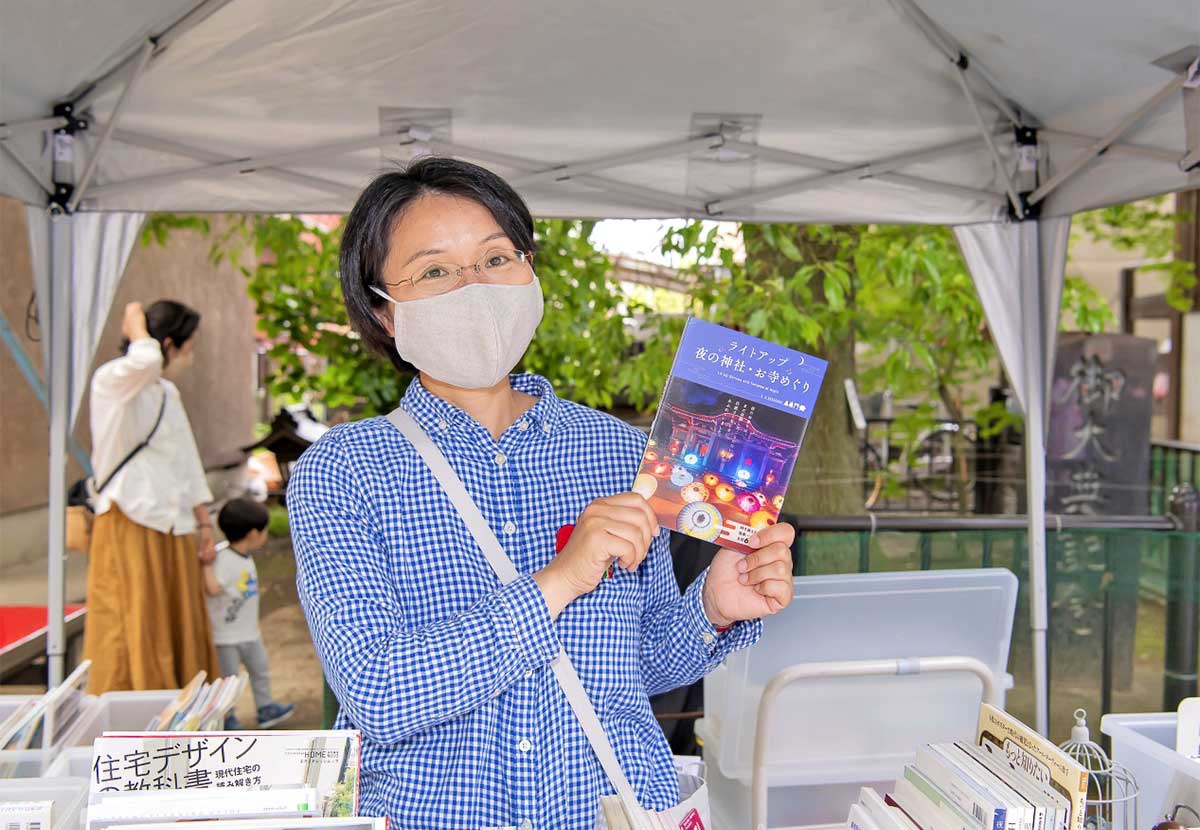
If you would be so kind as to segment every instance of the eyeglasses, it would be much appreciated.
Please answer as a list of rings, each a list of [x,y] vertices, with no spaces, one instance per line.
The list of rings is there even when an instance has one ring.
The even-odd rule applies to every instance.
[[[511,282],[526,274],[531,266],[527,252],[509,249],[490,249],[472,266],[463,266],[438,262],[423,265],[411,275],[394,282],[388,282],[388,286],[405,286],[417,298],[425,298],[445,294],[462,286],[472,274],[479,281],[499,283]]]

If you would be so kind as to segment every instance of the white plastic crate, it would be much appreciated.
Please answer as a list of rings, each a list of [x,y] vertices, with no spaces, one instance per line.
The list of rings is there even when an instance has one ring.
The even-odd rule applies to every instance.
[[[93,752],[92,745],[63,748],[46,770],[43,777],[48,779],[61,778],[84,778],[90,780],[92,774]]]
[[[37,747],[25,750],[0,751],[0,779],[29,779],[43,776],[63,748],[73,745],[73,736],[81,728],[95,717],[98,698],[88,695],[81,700],[79,714],[74,724],[58,736],[52,745],[45,747]],[[0,701],[0,721],[5,718],[24,702],[39,696],[1,696]]]
[[[767,683],[781,671],[796,664],[937,657],[974,657],[987,667],[1000,686],[1002,700],[1017,590],[1017,578],[1004,569],[970,570],[803,577],[795,580],[796,600],[785,610],[764,620],[764,636],[753,648],[734,654],[705,680],[705,718],[697,728],[704,739],[708,778],[714,782],[713,805],[732,827],[749,826],[750,781],[759,703]],[[775,706],[766,764],[770,825],[842,823],[861,786],[894,782],[922,743],[973,738],[983,689],[979,679],[967,673],[809,679],[786,688]]]
[[[861,786],[871,786],[883,793],[891,790],[895,777],[887,780],[843,783],[822,783],[786,786],[772,786],[769,791],[767,820],[769,828],[808,827],[834,823],[840,829],[845,827],[845,817],[851,804],[857,803]],[[751,789],[748,782],[725,776],[717,763],[709,763],[705,766],[713,828],[717,830],[738,830],[751,827]],[[703,743],[705,757],[716,757],[721,751],[720,737],[711,733],[704,718],[696,723],[696,735]]]
[[[31,801],[52,801],[52,830],[78,830],[82,825],[82,817],[89,791],[89,781],[85,778],[45,779],[33,778],[17,780],[0,780],[0,802]]]
[[[1101,731],[1111,738],[1112,758],[1131,772],[1140,788],[1136,828],[1149,828],[1159,821],[1178,804],[1186,804],[1200,812],[1200,764],[1175,751],[1177,713],[1154,713],[1150,714],[1106,714],[1101,721]],[[1190,824],[1195,818],[1186,812],[1179,819]]]
[[[75,724],[68,734],[64,736],[63,747],[91,746],[94,740],[106,732],[143,732],[151,720],[179,695],[179,690],[149,690],[145,691],[118,691],[104,693],[97,698],[95,703]]]

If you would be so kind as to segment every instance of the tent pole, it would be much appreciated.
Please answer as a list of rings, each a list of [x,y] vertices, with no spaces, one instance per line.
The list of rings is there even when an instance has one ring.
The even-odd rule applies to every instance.
[[[632,184],[621,182],[598,176],[587,174],[575,176],[573,182],[620,194],[639,200],[657,209],[682,212],[675,215],[703,215],[706,207],[701,201]],[[455,155],[491,164],[535,172],[541,170],[544,165],[529,159],[440,140],[435,138],[427,143],[431,150],[449,155]]]
[[[67,125],[67,119],[63,117],[54,117],[4,123],[0,124],[0,141],[5,141],[17,135],[31,132],[36,133],[58,129]]]
[[[33,183],[48,196],[54,193],[52,188],[40,178],[33,168],[29,165],[11,148],[5,142],[0,142],[0,153],[4,154],[12,160],[15,165],[24,172]]]
[[[957,195],[990,200],[1000,195],[978,190],[911,177],[891,174],[896,169],[930,160],[938,159],[976,148],[979,139],[970,139],[850,166],[805,155],[744,142],[729,140],[724,145],[730,150],[751,154],[765,160],[829,170],[822,174],[794,180],[770,187],[733,194],[710,202],[707,207],[709,213],[719,213],[729,209],[801,192],[847,180],[876,179],[914,187],[947,192],[951,190]]]
[[[65,546],[67,439],[69,432],[71,339],[70,288],[72,269],[72,216],[52,207],[50,217],[51,252],[49,322],[48,330],[50,357],[48,368],[49,418],[48,568],[47,637],[48,682],[51,689],[64,680],[65,633]]]
[[[154,54],[155,58],[179,38],[227,5],[232,0],[202,0],[160,33],[148,39],[155,45]],[[111,70],[98,79],[83,85],[79,93],[70,95],[75,112],[82,112],[119,82],[121,78],[139,58],[138,52],[125,58]]]
[[[113,139],[123,144],[166,153],[211,164],[233,161],[230,157],[170,140],[118,129],[113,132]],[[360,194],[361,190],[334,181],[275,167],[266,167],[255,171],[260,175],[269,177],[337,195],[354,199]]]
[[[1003,179],[1008,198],[1016,217],[1020,218],[1024,216],[1025,209],[1012,178],[1008,173],[1005,163],[999,152],[994,140],[991,130],[984,119],[977,99],[967,80],[965,68],[959,64],[956,76],[972,111],[973,115],[990,153],[996,165],[997,172]]]
[[[943,55],[949,61],[959,66],[967,54],[961,46],[920,8],[914,0],[890,0],[893,6],[904,17],[910,20]],[[969,71],[972,77],[981,85],[989,100],[1008,120],[1012,126],[1026,126],[1017,110],[1009,103],[1009,98],[996,88],[984,73],[979,72],[977,67],[970,65],[972,61],[967,59],[968,66],[959,68],[965,74]]]
[[[1185,73],[1174,77],[1140,107],[1125,118],[1101,138],[1097,140],[1085,151],[1069,163],[1059,172],[1038,188],[1029,196],[1028,204],[1033,205],[1041,201],[1067,180],[1076,175],[1094,159],[1104,152],[1125,133],[1158,107],[1168,98],[1182,87],[1186,79]]]
[[[1045,500],[1046,490],[1045,441],[1046,412],[1045,407],[1045,310],[1041,288],[1040,225],[1034,222],[1032,239],[1022,234],[1019,253],[1019,287],[1022,310],[1023,370],[1026,379],[1025,424],[1028,536],[1031,630],[1034,664],[1035,714],[1036,730],[1043,735],[1049,735],[1049,678],[1047,645],[1048,615]]]
[[[1108,152],[1127,156],[1167,162],[1173,164],[1177,163],[1179,156],[1179,151],[1150,146],[1117,142],[1109,145]],[[1057,138],[1088,144],[1098,141],[1095,137],[1056,129],[1045,129],[1039,128],[1039,135],[1044,137]]]
[[[100,158],[110,139],[131,92],[144,72],[155,50],[155,42],[148,38],[143,44],[128,80],[121,92],[95,147],[67,205],[67,212],[72,213],[77,209],[94,174]]]
[[[580,162],[561,165],[514,178],[509,183],[515,188],[526,187],[537,183],[567,180],[577,176],[609,168],[683,154],[696,150],[715,149],[722,146],[724,139],[718,132],[690,139],[665,143],[641,149]]]
[[[148,175],[97,186],[92,191],[93,198],[106,198],[120,193],[184,181],[225,177],[256,172],[259,168],[319,160],[394,144],[401,145],[413,143],[406,128],[382,135],[374,135],[300,149],[244,158],[213,164],[208,164],[170,172]]]

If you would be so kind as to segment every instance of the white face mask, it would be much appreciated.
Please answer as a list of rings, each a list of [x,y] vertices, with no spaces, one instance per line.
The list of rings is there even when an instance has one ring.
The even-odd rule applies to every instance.
[[[534,277],[528,285],[473,283],[442,295],[400,303],[373,285],[370,289],[394,305],[394,339],[397,350],[402,358],[437,380],[462,388],[491,388],[507,376],[525,353],[543,316],[543,298],[538,278]]]

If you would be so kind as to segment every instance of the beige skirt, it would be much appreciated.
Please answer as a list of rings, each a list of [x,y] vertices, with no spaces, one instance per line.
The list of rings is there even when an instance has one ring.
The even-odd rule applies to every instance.
[[[202,572],[193,537],[164,534],[133,522],[115,506],[95,519],[89,557],[84,657],[92,661],[88,690],[93,694],[119,690],[177,689],[183,687],[200,669],[213,678],[220,674],[206,602]]]

